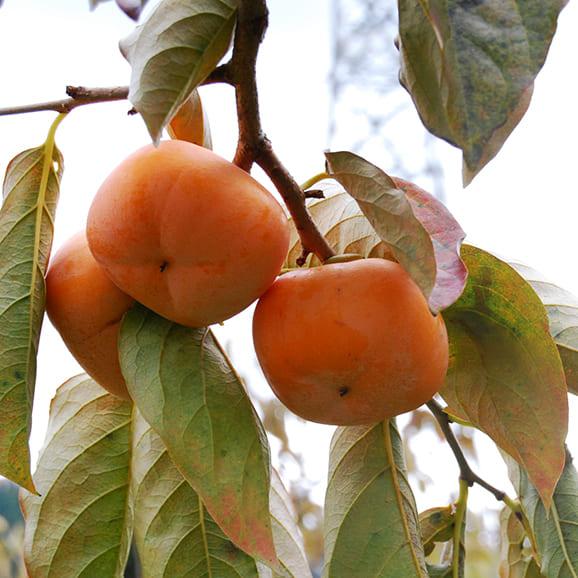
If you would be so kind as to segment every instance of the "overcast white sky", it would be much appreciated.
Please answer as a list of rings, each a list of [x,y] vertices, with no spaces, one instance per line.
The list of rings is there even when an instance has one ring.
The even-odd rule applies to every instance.
[[[575,112],[578,99],[578,76],[574,73],[578,42],[578,4],[572,1],[562,14],[559,30],[546,66],[539,77],[531,109],[499,155],[465,191],[461,188],[460,152],[441,144],[448,184],[446,194],[448,205],[468,233],[468,241],[507,257],[523,261],[578,295],[578,267],[576,263],[578,191],[576,183],[578,117]],[[0,12],[0,106],[61,98],[66,84],[97,86],[123,85],[128,83],[129,69],[117,50],[118,39],[129,33],[134,25],[109,2],[90,14],[87,0],[5,0]],[[271,26],[259,62],[263,123],[280,156],[300,181],[322,170],[322,154],[327,145],[328,97],[326,81],[330,62],[329,0],[270,0]],[[126,116],[127,102],[84,107],[73,112],[58,131],[57,142],[64,154],[65,164],[54,249],[83,226],[92,196],[104,178],[118,162],[149,139],[140,118]],[[47,321],[41,342],[32,450],[35,455],[42,443],[49,401],[59,383],[80,371]],[[42,143],[54,114],[38,114],[0,118],[0,172],[17,152]],[[212,126],[215,151],[231,158],[236,141],[234,105],[230,88],[217,86],[202,90]],[[424,469],[439,483],[417,499],[422,506],[442,503],[448,500],[448,488],[453,489],[457,471],[448,452],[426,435],[418,446]],[[326,476],[326,454],[332,428],[295,422],[290,425],[295,450],[306,454],[309,476],[316,482]],[[251,346],[248,312],[217,330],[227,340],[241,371],[258,382]],[[480,440],[485,475],[498,485],[506,486],[505,471],[496,460],[489,443]],[[578,434],[574,424],[568,442],[578,456]],[[480,506],[494,505],[476,490],[473,501]],[[574,399],[571,423],[577,424],[578,408]],[[380,150],[371,151],[368,158],[379,163]],[[316,489],[317,499],[322,500],[323,484]],[[440,469],[440,460],[449,465]]]

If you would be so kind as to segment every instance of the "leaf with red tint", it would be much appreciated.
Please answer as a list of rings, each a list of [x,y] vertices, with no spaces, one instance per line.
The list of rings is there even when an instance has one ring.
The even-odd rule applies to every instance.
[[[450,347],[450,362],[445,386],[440,393],[449,405],[449,412],[469,421],[492,438],[494,442],[524,467],[546,506],[551,505],[553,492],[564,466],[565,453],[564,446],[568,422],[568,400],[564,371],[555,343],[550,334],[547,312],[533,288],[508,264],[480,249],[465,245],[461,252],[469,271],[468,283],[460,299],[444,312]]]
[[[380,169],[359,156],[349,152],[326,153],[328,174],[336,179],[355,200],[380,239],[390,248],[395,259],[403,266],[420,288],[427,299],[431,310],[435,314],[448,307],[458,299],[466,283],[467,271],[460,257],[460,246],[465,235],[459,224],[441,202],[424,190],[409,182],[388,175]]]
[[[398,188],[406,193],[416,217],[421,223],[430,236],[432,241],[437,267],[436,281],[429,298],[430,306],[433,311],[441,311],[448,307],[457,300],[463,291],[467,278],[467,269],[463,261],[460,257],[460,248],[465,237],[465,233],[448,209],[434,196],[412,183],[399,178],[392,177]]]

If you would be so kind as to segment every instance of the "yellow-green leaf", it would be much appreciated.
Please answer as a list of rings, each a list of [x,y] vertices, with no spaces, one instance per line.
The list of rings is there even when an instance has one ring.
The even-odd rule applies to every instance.
[[[29,440],[36,375],[36,358],[45,305],[45,285],[44,281],[53,237],[53,225],[62,171],[62,156],[54,145],[53,134],[43,146],[20,153],[8,165],[3,188],[3,202],[0,212],[0,474],[34,492],[30,469]]]
[[[227,538],[208,513],[201,500],[173,463],[161,439],[139,414],[135,411],[133,465],[135,526],[134,531],[142,569],[143,578],[156,578],[161,575],[173,578],[202,578],[208,576],[223,578],[264,578],[272,576],[272,572],[239,549]],[[275,471],[272,477],[271,500],[274,538],[281,564],[287,571],[286,576],[297,578],[310,578],[311,574],[307,565],[300,536],[288,503],[289,499]]]
[[[150,15],[148,19],[121,43],[121,50],[131,65],[132,69],[129,98],[135,108],[143,117],[153,141],[158,142],[163,129],[192,92],[213,70],[228,50],[231,41],[236,15],[237,0],[204,0],[200,2],[184,2],[180,0],[163,0]]]
[[[572,459],[568,453],[563,472],[558,483],[553,496],[553,502],[548,512],[544,507],[537,490],[532,484],[523,468],[512,460],[506,457],[510,478],[520,498],[523,510],[534,533],[541,563],[541,572],[545,578],[578,578],[578,474],[572,463]]]
[[[433,550],[436,544],[446,542],[452,539],[453,535],[455,512],[452,506],[432,508],[420,513],[419,517],[422,539],[424,545],[425,555],[428,556]]]
[[[469,279],[462,297],[444,313],[450,344],[450,361],[446,383],[441,393],[448,404],[450,413],[467,420],[486,433],[503,449],[524,466],[546,505],[550,505],[553,492],[564,465],[564,442],[567,430],[568,404],[564,372],[554,341],[550,335],[547,314],[540,300],[530,285],[509,265],[486,252],[471,246],[463,246],[462,256],[469,271]]]
[[[129,499],[132,405],[108,393],[84,374],[69,380],[60,387],[52,403],[46,442],[33,478],[40,496],[23,491],[22,503],[26,521],[24,552],[29,578],[64,578],[91,577],[122,578],[129,551],[132,516]]]
[[[367,426],[337,428],[331,446],[329,477],[325,505],[325,559],[324,578],[350,578],[354,576],[369,578],[428,578],[414,497],[407,480],[401,440],[394,421]]]
[[[578,299],[574,295],[550,282],[537,272],[529,267],[519,263],[510,263],[515,270],[527,280],[536,292],[544,305],[548,314],[551,334],[555,341],[564,367],[567,385],[570,392],[578,395]]]
[[[268,443],[262,426],[239,378],[210,330],[186,328],[171,322],[137,305],[125,315],[120,334],[120,361],[130,395],[144,417],[160,436],[175,464],[200,497],[213,518],[232,542],[247,553],[273,565],[277,564],[269,511],[270,466]]]

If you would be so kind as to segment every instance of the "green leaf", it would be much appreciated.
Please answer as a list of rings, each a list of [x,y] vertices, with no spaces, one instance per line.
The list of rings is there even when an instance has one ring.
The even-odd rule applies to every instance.
[[[135,428],[133,459],[134,505],[135,521],[134,526],[135,538],[144,578],[163,576],[168,576],[172,578],[214,576],[225,578],[258,578],[259,574],[254,560],[231,543],[209,515],[200,498],[186,481],[171,460],[161,439],[138,413],[135,417]]]
[[[132,71],[129,93],[129,99],[144,119],[153,141],[159,142],[163,129],[196,87],[209,75],[226,53],[230,45],[236,16],[237,0],[204,0],[200,2],[183,2],[179,0],[163,0],[145,22],[134,31],[132,35],[121,42],[121,50],[131,65]]]
[[[532,287],[506,263],[475,247],[463,246],[462,256],[469,271],[469,279],[462,297],[444,313],[450,345],[450,361],[446,383],[441,394],[449,405],[448,412],[468,421],[486,433],[503,449],[525,467],[546,505],[550,504],[553,492],[564,465],[564,442],[567,430],[568,403],[564,372],[555,344],[550,335],[546,311]]]
[[[33,478],[41,496],[23,491],[22,502],[26,520],[24,550],[27,570],[30,578],[122,577],[129,551],[132,515],[129,500],[130,472],[131,404],[108,393],[84,374],[70,379],[60,387],[52,403],[46,442]]]
[[[427,574],[416,508],[412,492],[407,480],[401,440],[394,421],[367,426],[337,428],[331,443],[329,477],[325,505],[325,560],[324,577],[329,578],[350,578],[357,575],[366,578],[427,578]]]
[[[517,518],[514,512],[507,507],[504,507],[500,515],[500,521],[502,545],[502,563],[500,569],[500,576],[503,578],[543,578],[540,569],[533,557],[531,551],[526,545],[527,537],[523,525]]]
[[[567,385],[570,392],[578,395],[578,299],[570,293],[548,281],[536,271],[520,263],[510,263],[515,270],[528,281],[543,303],[548,314],[551,334],[555,341],[564,367]]]
[[[455,512],[452,506],[432,508],[420,513],[419,517],[422,539],[424,546],[425,555],[429,556],[434,549],[436,544],[446,542],[452,539],[453,535]]]
[[[547,578],[578,578],[578,474],[572,463],[572,460],[568,453],[565,466],[553,496],[553,502],[548,513],[540,500],[539,492],[532,484],[524,470],[510,458],[506,459],[511,480],[520,498],[523,510],[527,517],[536,539],[539,554],[541,561],[541,572]]]
[[[120,343],[120,362],[130,395],[144,417],[160,436],[176,466],[199,495],[211,515],[229,538],[242,550],[270,564],[276,564],[269,509],[270,469],[268,443],[262,426],[240,380],[210,330],[186,328],[171,322],[137,305],[126,314],[121,328]]]
[[[53,235],[53,224],[62,172],[62,156],[54,145],[53,134],[43,146],[20,153],[8,165],[3,188],[4,201],[0,211],[0,474],[33,492],[28,443],[31,426],[31,418],[36,376],[36,359],[45,303],[45,276]]]
[[[388,175],[380,169],[362,158],[350,152],[326,153],[328,173],[339,182],[354,199],[380,239],[390,248],[395,259],[406,269],[428,300],[432,312],[437,313],[454,303],[464,289],[467,273],[459,254],[459,249],[465,235],[462,229],[442,203],[412,183]],[[367,246],[373,248],[377,245],[368,235],[367,227],[357,220],[348,222],[348,227],[341,227],[338,238],[345,236],[348,245],[357,240],[371,240]],[[355,215],[355,208],[345,206],[343,216],[336,214],[342,221]],[[336,227],[339,221],[334,221],[331,225]]]
[[[222,578],[262,578],[273,575],[269,569],[261,565],[230,542],[208,513],[199,496],[186,481],[174,464],[160,438],[137,412],[134,427],[133,475],[135,503],[135,536],[144,578],[162,576],[196,578],[211,576]],[[296,525],[292,516],[287,519],[288,510],[285,502],[288,498],[275,472],[272,477],[271,504],[273,515],[273,531],[281,563],[286,568],[294,568],[288,575],[297,578],[306,578],[311,576],[303,551]]]
[[[462,149],[464,161],[464,180],[466,184],[495,156],[528,107],[535,78],[544,63],[557,23],[558,15],[568,0],[493,0],[465,2],[461,0],[398,0],[401,65],[401,82],[411,95],[422,121],[430,132]]]

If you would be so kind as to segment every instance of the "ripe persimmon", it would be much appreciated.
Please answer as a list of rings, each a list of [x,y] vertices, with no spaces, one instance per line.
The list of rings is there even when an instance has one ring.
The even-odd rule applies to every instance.
[[[187,326],[200,327],[223,321],[244,309],[266,291],[279,273],[288,249],[289,233],[287,219],[280,205],[269,192],[248,174],[211,151],[187,142],[175,140],[162,142],[157,148],[151,145],[141,148],[121,163],[104,182],[97,193],[90,210],[87,225],[88,242],[94,256],[117,286],[138,301],[164,317]]]
[[[445,325],[440,315],[434,317],[429,310],[427,302],[419,288],[399,264],[383,259],[369,258],[290,272],[279,278],[258,302],[253,321],[253,337],[258,358],[267,380],[280,400],[297,415],[315,422],[339,425],[353,425],[377,422],[416,408],[430,399],[442,386],[448,366],[448,343]]]
[[[46,279],[46,307],[49,318],[76,360],[94,380],[111,393],[125,399],[130,399],[120,367],[118,356],[118,336],[123,315],[133,305],[134,300],[116,287],[93,257],[88,247],[85,232],[75,235],[64,244],[51,260]]]

